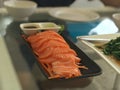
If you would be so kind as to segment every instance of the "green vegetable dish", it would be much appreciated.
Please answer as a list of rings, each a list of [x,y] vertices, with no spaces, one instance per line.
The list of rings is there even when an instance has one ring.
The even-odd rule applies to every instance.
[[[111,55],[117,59],[118,60],[120,60],[120,37],[115,38],[117,39],[113,39],[107,43],[100,47],[101,46],[97,46],[97,47],[102,49],[104,54],[107,55]]]

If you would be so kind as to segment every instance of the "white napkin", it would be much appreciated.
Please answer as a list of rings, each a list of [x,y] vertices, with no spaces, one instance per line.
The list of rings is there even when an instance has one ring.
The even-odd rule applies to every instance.
[[[106,34],[110,34],[117,33],[119,29],[117,27],[113,21],[107,18],[108,19],[104,19],[101,23],[100,21],[100,24],[99,24],[94,28],[91,30],[90,31],[88,34],[91,35]]]

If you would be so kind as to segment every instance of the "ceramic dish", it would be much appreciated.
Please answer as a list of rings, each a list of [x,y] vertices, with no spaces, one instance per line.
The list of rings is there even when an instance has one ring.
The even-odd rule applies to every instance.
[[[76,78],[84,78],[96,76],[101,74],[102,72],[101,68],[92,60],[84,53],[72,42],[70,41],[66,35],[66,34],[65,32],[64,34],[65,30],[61,35],[69,45],[71,48],[75,50],[79,58],[80,57],[82,61],[82,63],[81,61],[82,65],[84,65],[89,69],[85,70],[87,69],[82,69],[80,70],[83,75],[79,77]],[[26,50],[23,50],[26,51],[31,50],[31,52],[29,53],[31,53],[30,57],[33,58],[35,58],[35,59],[33,60],[37,62],[40,69],[46,77],[47,79],[49,77],[48,73],[47,73],[40,63],[38,61],[38,59],[37,61],[36,57],[33,52],[29,44],[24,40],[23,42],[25,46],[26,48],[27,46]],[[23,53],[27,54],[25,52]]]
[[[55,9],[51,9],[49,12],[50,15],[56,18],[69,21],[73,21],[86,22],[92,21],[98,19],[100,17],[99,14],[89,10],[77,8],[53,8]]]
[[[4,6],[7,11],[9,15],[11,15],[14,20],[17,21],[21,21],[28,20],[29,15],[30,16],[36,11],[37,7],[37,3],[34,2],[29,0],[7,0],[4,2]]]
[[[92,49],[99,55],[109,64],[120,74],[120,61],[117,60],[112,58],[112,57],[105,55],[103,54],[105,53],[101,52],[103,51],[95,47],[96,44],[101,44],[99,43],[95,43],[85,40],[83,40],[77,39],[83,42],[84,44],[88,46]],[[107,34],[103,35],[99,35],[87,36],[81,36],[83,39],[83,37],[88,38],[95,38],[108,39],[109,38],[110,39],[114,39],[120,36],[120,33],[115,33],[117,34],[109,34],[105,35]],[[78,38],[80,38],[79,36]]]
[[[52,30],[56,32],[58,32],[61,27],[52,22],[40,22],[38,23],[24,23],[20,24],[20,26],[21,30],[25,33],[23,34],[29,35],[39,32],[43,30]]]

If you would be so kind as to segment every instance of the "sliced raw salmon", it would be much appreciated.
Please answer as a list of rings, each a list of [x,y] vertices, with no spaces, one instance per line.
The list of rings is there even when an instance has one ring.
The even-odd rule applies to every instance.
[[[39,63],[43,66],[50,76],[49,79],[56,78],[67,78],[65,79],[70,78],[77,77],[82,75],[80,69],[78,68],[83,68],[88,69],[84,66],[81,66],[80,63],[81,59],[77,57],[77,53],[72,49],[71,49],[67,43],[63,38],[62,36],[61,36],[57,33],[53,31],[43,31],[45,32],[41,32],[34,35],[32,35],[27,38],[26,37],[26,41],[28,41],[32,48],[37,58]]]

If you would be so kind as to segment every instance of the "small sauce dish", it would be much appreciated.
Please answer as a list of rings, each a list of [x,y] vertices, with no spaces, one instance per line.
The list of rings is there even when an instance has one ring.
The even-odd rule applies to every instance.
[[[25,33],[23,34],[29,35],[34,34],[38,32],[41,32],[47,30],[52,30],[56,32],[57,32],[62,28],[60,26],[52,22],[41,22],[37,23],[24,23],[20,24],[20,26],[21,30]]]

